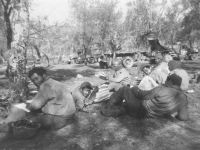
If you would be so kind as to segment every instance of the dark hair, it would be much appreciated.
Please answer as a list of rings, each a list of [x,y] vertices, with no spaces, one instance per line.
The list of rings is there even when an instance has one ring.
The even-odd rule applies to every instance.
[[[168,63],[169,70],[171,71],[175,69],[181,68],[181,63],[177,61],[173,60],[170,60]]]
[[[35,67],[31,69],[28,74],[28,77],[31,78],[31,76],[35,73],[41,76],[44,76],[42,75],[47,74],[46,68],[45,70],[43,67]]]
[[[140,69],[142,72],[144,69],[145,68],[150,68],[152,66],[149,64],[141,64]]]
[[[173,85],[178,85],[176,86],[180,87],[182,82],[182,78],[179,76],[175,74],[172,74],[167,77],[167,81],[171,81]]]

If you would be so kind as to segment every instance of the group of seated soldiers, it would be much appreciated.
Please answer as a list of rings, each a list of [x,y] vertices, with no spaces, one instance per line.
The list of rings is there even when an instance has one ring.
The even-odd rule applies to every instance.
[[[166,54],[163,59],[161,54],[156,54],[157,64],[153,69],[149,64],[141,66],[141,69],[146,76],[142,80],[138,86],[128,87],[130,86],[124,86],[120,88],[115,92],[111,96],[108,102],[104,108],[102,108],[101,113],[106,116],[117,116],[125,114],[129,114],[131,116],[138,118],[143,118],[150,117],[154,118],[163,117],[168,117],[175,114],[175,118],[183,121],[188,120],[188,102],[187,97],[184,92],[188,90],[189,82],[189,77],[186,71],[181,68],[180,62],[173,60],[169,54]],[[147,82],[151,85],[151,87],[147,87]],[[143,80],[146,80],[146,82],[143,82]]]
[[[101,110],[101,114],[105,116],[117,116],[125,114],[138,118],[143,118],[150,117],[154,118],[163,117],[168,117],[175,113],[175,118],[183,121],[188,120],[188,99],[184,92],[188,89],[189,83],[189,77],[186,71],[181,68],[180,63],[172,59],[170,55],[165,55],[164,58],[158,54],[156,57],[157,61],[157,65],[153,68],[149,65],[143,65],[141,68],[145,75],[143,79],[144,81],[146,76],[155,83],[155,86],[145,89],[145,85],[131,85],[131,76],[127,70],[123,67],[123,63],[119,59],[114,60],[112,66],[115,71],[115,75],[106,76],[106,80],[109,81],[108,88],[110,91],[114,91],[107,103]],[[30,113],[25,113],[23,117],[36,122],[40,123],[42,128],[49,129],[59,129],[67,125],[72,123],[75,115],[75,112],[79,110],[83,110],[87,105],[92,104],[92,100],[91,96],[95,97],[96,96],[91,94],[94,88],[89,82],[84,82],[72,91],[68,90],[66,85],[48,77],[45,68],[36,67],[30,70],[28,75],[31,80],[38,88],[38,92],[31,103],[27,103],[26,108],[30,110]]]

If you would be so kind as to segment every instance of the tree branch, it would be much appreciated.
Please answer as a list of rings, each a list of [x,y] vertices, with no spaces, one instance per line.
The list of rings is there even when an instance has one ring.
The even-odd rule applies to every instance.
[[[11,12],[13,8],[14,7],[10,7],[8,13],[9,17],[11,13]]]
[[[1,0],[2,5],[5,7],[5,4],[3,0]]]
[[[9,5],[11,0],[6,0],[7,4],[6,2],[7,7]]]

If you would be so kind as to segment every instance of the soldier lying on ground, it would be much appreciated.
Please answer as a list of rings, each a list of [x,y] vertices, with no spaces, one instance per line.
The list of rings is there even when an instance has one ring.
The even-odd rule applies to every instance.
[[[36,86],[39,87],[39,90],[35,97],[34,97],[32,102],[27,104],[27,110],[28,108],[31,112],[27,114],[26,118],[30,120],[35,121],[41,124],[41,127],[47,129],[59,129],[67,125],[72,123],[76,109],[75,110],[75,105],[71,94],[65,85],[48,77],[45,69],[37,67],[36,67],[29,71],[29,77]],[[38,110],[42,110],[41,111],[40,113],[35,112]]]
[[[138,118],[150,117],[155,118],[168,116],[176,112],[177,112],[176,118],[183,121],[188,120],[188,102],[187,97],[182,91],[180,88],[181,83],[182,79],[178,76],[174,74],[173,74],[167,77],[166,84],[164,85],[159,86],[148,91],[144,91],[140,90],[136,85],[132,88],[125,86],[121,88],[113,94],[107,104],[103,109],[102,107],[101,113],[106,116],[118,116],[127,113],[132,116]],[[125,100],[125,103],[123,103],[123,100]]]
[[[80,86],[76,87],[72,92],[71,91],[73,99],[75,103],[76,109],[77,110],[82,110],[84,107],[85,106],[92,104],[95,98],[95,95],[92,94],[96,94],[94,93],[98,91],[92,91],[93,89],[92,85],[88,82],[83,82]]]

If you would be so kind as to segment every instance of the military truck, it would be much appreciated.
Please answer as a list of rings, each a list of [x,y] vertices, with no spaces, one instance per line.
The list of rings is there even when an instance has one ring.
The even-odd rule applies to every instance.
[[[74,54],[70,55],[70,59],[72,64],[83,64],[86,60],[88,64],[89,63],[92,64],[96,62],[96,60],[94,56],[90,54],[87,54],[85,59],[85,57],[84,50],[82,49],[78,49],[76,53],[72,53]]]
[[[128,68],[133,67],[131,66],[137,65],[137,60],[139,60],[141,64],[142,63],[155,63],[155,54],[157,53],[161,53],[162,55],[169,54],[171,55],[173,59],[178,60],[179,60],[179,57],[178,52],[177,52],[173,49],[171,49],[161,45],[159,41],[155,32],[150,32],[144,35],[144,36],[146,40],[147,40],[149,44],[149,48],[141,48],[137,49],[137,48],[131,50],[127,50],[118,48],[116,51],[116,57],[120,57],[123,61],[124,66]],[[104,54],[107,57],[111,57],[114,55],[110,52],[109,54],[108,52]]]
[[[184,59],[196,60],[200,58],[200,56],[198,48],[189,48],[186,44],[182,44],[179,42],[178,41],[179,48],[172,47],[170,48],[162,46],[159,42],[155,34],[156,33],[150,33],[147,37],[148,40],[151,48],[151,51],[154,53],[160,52],[161,54],[168,53],[173,57],[173,59],[177,60]]]
[[[150,59],[149,55],[148,57],[148,52],[146,51],[140,51],[137,49],[130,51],[124,50],[120,50],[116,51],[116,57],[120,58],[121,60],[122,58],[123,63],[126,68],[129,68],[137,64],[137,60],[140,60],[142,62],[148,62]],[[109,53],[105,53],[104,55],[109,58],[112,58],[113,56],[113,54]]]

